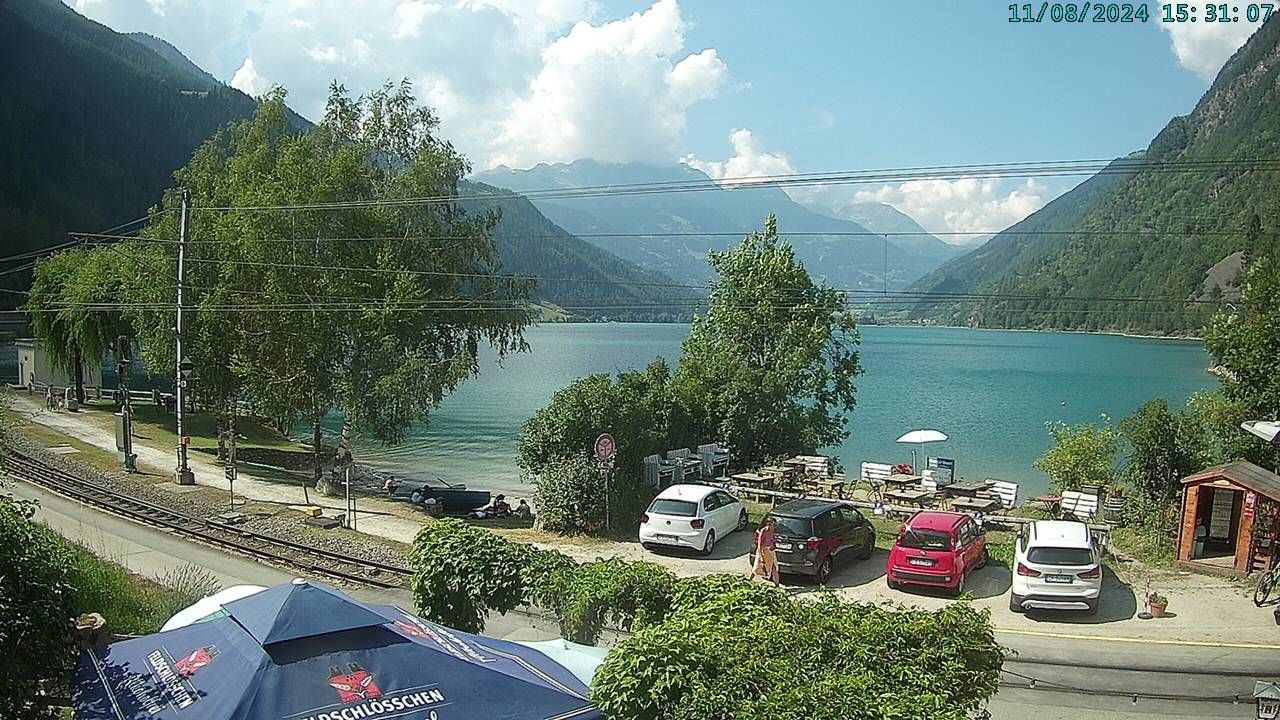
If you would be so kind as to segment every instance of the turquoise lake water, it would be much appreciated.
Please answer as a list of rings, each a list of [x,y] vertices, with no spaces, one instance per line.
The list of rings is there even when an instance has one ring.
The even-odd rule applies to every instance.
[[[1207,370],[1208,358],[1199,342],[1081,334],[870,326],[862,328],[861,359],[866,373],[858,380],[858,403],[850,418],[851,437],[839,447],[828,449],[854,474],[862,461],[910,462],[910,449],[894,442],[904,431],[935,427],[951,436],[947,443],[928,446],[927,453],[956,459],[957,474],[970,478],[993,477],[1022,483],[1024,499],[1046,488],[1046,479],[1031,464],[1050,445],[1045,422],[1059,420],[1075,423],[1097,420],[1101,413],[1118,420],[1151,398],[1162,397],[1177,407],[1195,392],[1217,385]],[[434,412],[429,427],[417,429],[406,443],[396,447],[357,446],[359,461],[417,477],[439,476],[481,488],[527,497],[531,489],[520,483],[514,460],[515,440],[520,425],[549,400],[554,391],[585,375],[642,367],[658,355],[675,365],[688,326],[672,324],[549,324],[527,330],[531,352],[510,357],[500,367],[492,355],[483,357],[481,376],[465,383]],[[16,373],[16,356],[11,345],[0,356],[0,369],[11,382]],[[337,434],[337,418],[329,429]]]
[[[866,373],[858,380],[858,403],[850,418],[851,438],[829,451],[855,474],[861,461],[910,462],[910,449],[894,442],[904,431],[934,427],[950,435],[950,442],[926,447],[927,453],[956,459],[956,474],[970,478],[993,477],[1023,483],[1022,497],[1040,493],[1047,481],[1031,464],[1049,445],[1046,421],[1087,422],[1106,414],[1118,421],[1150,398],[1163,397],[1177,407],[1194,392],[1216,386],[1200,342],[1080,334],[872,326],[862,328],[861,359]],[[507,358],[501,368],[492,356],[484,359],[481,376],[464,384],[434,412],[430,425],[396,448],[362,447],[357,452],[359,460],[414,476],[437,475],[475,487],[528,496],[530,489],[520,483],[514,461],[515,440],[520,424],[548,402],[555,390],[584,375],[642,367],[658,355],[675,365],[688,326],[672,324],[551,324],[532,328],[526,333],[532,352]]]

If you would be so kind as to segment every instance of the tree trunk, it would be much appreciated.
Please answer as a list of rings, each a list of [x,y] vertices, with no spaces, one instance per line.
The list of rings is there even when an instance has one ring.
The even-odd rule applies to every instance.
[[[227,458],[227,448],[225,432],[226,426],[223,413],[219,413],[215,418],[215,431],[218,443],[217,452],[217,459],[224,462]]]
[[[75,395],[78,403],[83,405],[85,400],[83,362],[82,351],[80,347],[76,346],[73,354],[74,368],[73,372],[75,388]]]
[[[339,445],[336,451],[329,477],[321,476],[317,489],[325,495],[336,496],[343,494],[344,488],[342,484],[347,470],[353,468],[352,454],[350,450],[350,444],[351,426],[344,413],[344,418]]]
[[[320,416],[317,414],[313,419],[313,479],[311,485],[318,487],[321,479],[323,470],[321,422]],[[309,504],[309,497],[308,484],[303,483],[304,494],[307,504]]]

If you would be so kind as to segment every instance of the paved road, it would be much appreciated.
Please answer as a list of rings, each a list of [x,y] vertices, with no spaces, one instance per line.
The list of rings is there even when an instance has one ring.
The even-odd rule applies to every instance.
[[[1172,643],[1104,641],[1039,634],[997,632],[999,642],[1017,653],[1006,665],[1005,683],[989,708],[995,720],[1031,718],[1038,720],[1149,720],[1154,716],[1217,718],[1253,718],[1251,695],[1254,678],[1280,678],[1280,649],[1256,649]],[[37,517],[61,533],[143,575],[156,576],[188,562],[210,570],[223,584],[275,584],[292,578],[294,573],[171,536],[162,531],[107,514],[19,481],[8,487],[15,495],[41,501]],[[486,633],[495,637],[520,640],[542,640],[558,636],[554,624],[519,614],[490,618]],[[408,592],[359,589],[351,593],[360,599],[412,606]],[[1219,701],[1161,700],[1152,696],[1209,697]],[[1242,699],[1239,705],[1223,699],[1238,693]],[[1134,692],[1140,696],[1136,705],[1131,698]],[[1036,678],[1034,690],[1028,678]]]

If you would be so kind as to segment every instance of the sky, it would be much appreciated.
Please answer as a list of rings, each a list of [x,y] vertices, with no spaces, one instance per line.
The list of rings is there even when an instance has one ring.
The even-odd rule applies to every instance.
[[[321,116],[328,85],[336,79],[358,94],[389,80],[411,79],[422,102],[436,108],[443,133],[479,170],[501,165],[519,168],[586,158],[607,162],[686,163],[718,179],[776,174],[982,163],[1114,158],[1145,147],[1173,116],[1190,112],[1226,59],[1246,40],[1257,24],[1168,24],[1157,21],[1129,24],[1010,23],[1007,2],[823,0],[787,3],[741,0],[66,0],[74,9],[121,32],[142,31],[165,38],[211,74],[254,96],[283,85],[295,110],[312,119]],[[870,200],[889,203],[934,232],[995,232],[1025,217],[1082,179],[935,180],[790,191],[797,200],[829,207]]]

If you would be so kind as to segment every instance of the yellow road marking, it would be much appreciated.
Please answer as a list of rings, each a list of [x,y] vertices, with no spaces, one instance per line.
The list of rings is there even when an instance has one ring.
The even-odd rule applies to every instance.
[[[1165,645],[1244,649],[1275,650],[1280,650],[1280,645],[1273,644],[1172,640],[1090,635],[1027,630],[1001,629],[996,628],[994,632],[1009,634],[1039,637],[1110,642]]]

